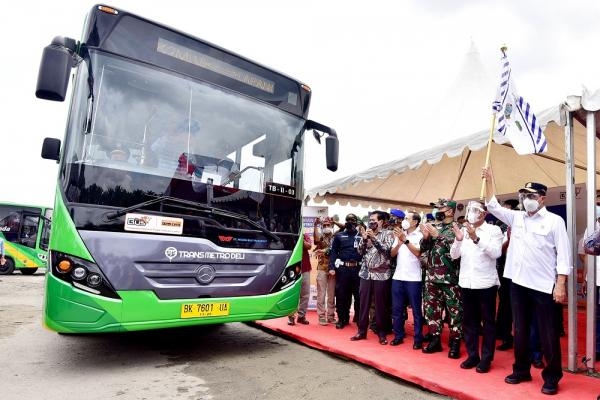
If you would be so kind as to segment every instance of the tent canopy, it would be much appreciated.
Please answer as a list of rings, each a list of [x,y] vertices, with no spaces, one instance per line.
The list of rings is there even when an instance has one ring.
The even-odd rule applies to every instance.
[[[489,133],[489,128],[395,161],[389,162],[308,190],[306,199],[321,203],[359,206],[375,208],[413,208],[423,211],[430,209],[429,203],[439,198],[461,200],[479,198],[481,190],[481,169],[485,163]],[[565,186],[565,136],[564,127],[560,125],[559,106],[538,113],[538,121],[546,127],[544,131],[548,144],[548,151],[542,154],[518,155],[509,144],[492,143],[490,163],[495,177],[495,192],[499,195],[516,192],[525,182],[534,181],[543,183],[549,187]],[[586,183],[586,129],[581,118],[576,117],[574,123],[574,165],[575,183]],[[598,140],[596,136],[596,157],[600,159]],[[600,171],[596,170],[597,178]]]

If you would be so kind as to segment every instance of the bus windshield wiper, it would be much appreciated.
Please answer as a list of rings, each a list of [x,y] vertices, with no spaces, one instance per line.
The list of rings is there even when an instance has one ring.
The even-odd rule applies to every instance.
[[[185,200],[169,196],[160,196],[145,202],[139,203],[134,205],[105,215],[106,220],[110,221],[120,217],[132,211],[138,210],[153,204],[159,203],[167,201],[184,205],[191,206],[195,209],[205,213],[218,215],[236,219],[244,222],[256,228],[277,242],[281,242],[281,238],[257,222],[244,215],[204,204],[195,202],[189,200]]]

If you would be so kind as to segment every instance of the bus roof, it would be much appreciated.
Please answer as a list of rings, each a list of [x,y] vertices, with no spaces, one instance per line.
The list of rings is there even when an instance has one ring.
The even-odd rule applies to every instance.
[[[307,118],[311,92],[309,87],[292,78],[221,47],[170,27],[122,10],[98,4],[91,9],[87,19],[82,41],[85,47],[98,49],[154,65],[222,86],[269,103],[301,117]]]

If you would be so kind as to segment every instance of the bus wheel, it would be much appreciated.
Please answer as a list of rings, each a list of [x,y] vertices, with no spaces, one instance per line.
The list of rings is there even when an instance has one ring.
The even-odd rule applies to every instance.
[[[0,265],[0,275],[8,275],[12,274],[15,268],[14,266],[14,262],[12,258],[6,257],[5,259],[6,261],[4,265]]]
[[[21,274],[26,275],[32,275],[39,269],[37,268],[20,268],[20,270]]]

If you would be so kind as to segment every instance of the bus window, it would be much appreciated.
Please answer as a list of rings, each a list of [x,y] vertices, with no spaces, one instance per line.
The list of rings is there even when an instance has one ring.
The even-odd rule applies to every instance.
[[[20,243],[31,248],[35,248],[37,239],[39,219],[39,216],[24,215],[20,236],[19,239]]]
[[[42,250],[46,251],[48,250],[50,233],[51,223],[50,219],[44,218],[43,219],[42,231],[41,236],[40,243],[39,245]]]
[[[0,220],[0,228],[6,240],[12,242],[17,240],[19,234],[20,218],[20,213],[12,211],[4,214]]]

